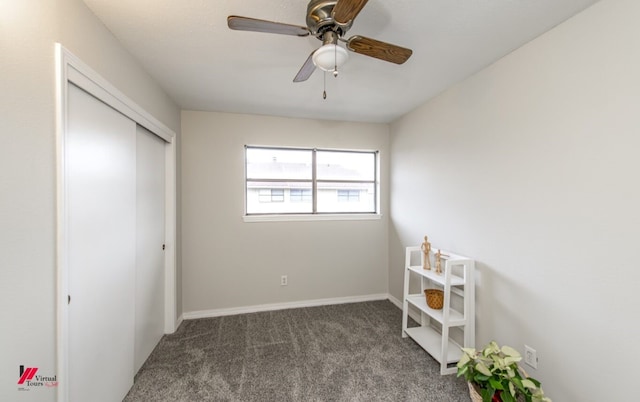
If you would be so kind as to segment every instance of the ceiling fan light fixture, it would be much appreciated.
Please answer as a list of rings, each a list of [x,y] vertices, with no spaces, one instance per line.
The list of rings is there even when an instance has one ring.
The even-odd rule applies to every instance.
[[[315,51],[312,57],[314,65],[322,70],[330,72],[341,68],[348,59],[349,56],[347,50],[335,44],[325,44]]]
[[[343,37],[352,26],[354,20],[369,0],[308,0],[306,19],[306,26],[296,25],[233,15],[228,16],[227,21],[228,27],[233,30],[289,35],[301,37],[313,36],[322,42],[323,46],[315,51],[311,52],[294,78],[293,82],[305,82],[317,68],[332,73],[334,77],[338,76],[338,71],[348,60],[348,51],[396,64],[403,64],[412,54],[413,50],[359,35],[352,36],[348,39]],[[345,43],[344,47],[339,47],[339,42]]]

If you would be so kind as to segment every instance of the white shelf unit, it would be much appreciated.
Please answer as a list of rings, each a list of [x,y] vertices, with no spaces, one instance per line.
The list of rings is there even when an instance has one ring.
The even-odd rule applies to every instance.
[[[474,260],[442,250],[442,263],[443,269],[441,274],[436,274],[433,247],[429,257],[431,262],[431,270],[426,270],[420,265],[412,265],[412,261],[419,260],[422,265],[424,255],[419,246],[406,248],[403,301],[402,336],[411,338],[441,364],[441,375],[456,373],[457,369],[455,365],[461,357],[462,353],[460,344],[452,339],[450,329],[458,327],[462,332],[463,347],[475,347],[475,282],[474,278],[475,264]],[[444,294],[443,308],[438,311],[427,306],[424,290],[429,288],[435,288],[443,290]],[[420,313],[420,326],[408,328],[409,306],[415,307]],[[420,293],[410,294],[411,277],[420,279]],[[456,302],[452,304],[452,298],[457,298]],[[418,252],[421,257],[416,259]]]

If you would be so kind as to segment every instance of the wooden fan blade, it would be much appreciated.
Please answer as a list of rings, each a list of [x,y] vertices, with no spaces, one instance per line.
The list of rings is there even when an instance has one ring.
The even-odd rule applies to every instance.
[[[316,67],[313,61],[312,57],[315,52],[314,50],[309,56],[295,77],[293,82],[302,82],[307,80],[312,74],[315,71]]]
[[[290,35],[304,37],[310,34],[310,30],[306,27],[270,21],[232,15],[227,18],[228,27],[233,30],[251,31],[269,33]]]
[[[340,24],[346,24],[355,19],[362,9],[366,4],[368,0],[339,0],[333,8],[332,15],[335,21]]]
[[[412,54],[412,50],[395,45],[356,35],[350,38],[347,42],[348,49],[355,52],[382,60],[398,64],[402,64],[407,61]]]

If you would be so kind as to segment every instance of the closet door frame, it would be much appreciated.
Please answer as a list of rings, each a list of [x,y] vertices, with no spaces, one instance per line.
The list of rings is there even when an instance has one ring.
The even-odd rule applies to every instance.
[[[69,83],[74,84],[153,133],[165,141],[165,268],[164,333],[174,333],[180,321],[176,308],[176,266],[177,262],[176,247],[176,153],[175,132],[143,109],[60,44],[56,43],[55,47],[56,67],[56,210],[56,274],[57,278],[56,307],[56,343],[58,387],[57,392],[57,400],[62,401],[68,400],[69,349],[68,284],[69,269],[67,256],[68,238],[66,223],[67,219],[67,203],[65,193],[65,142],[68,110],[67,91]]]

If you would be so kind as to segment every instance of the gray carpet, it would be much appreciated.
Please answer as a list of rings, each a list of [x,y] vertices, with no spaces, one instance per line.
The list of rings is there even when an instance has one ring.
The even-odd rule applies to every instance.
[[[125,401],[417,401],[470,401],[465,381],[453,375],[439,376],[439,364],[408,338],[401,338],[401,311],[389,301],[368,302],[295,309],[184,321],[175,334],[165,336],[142,367]]]

